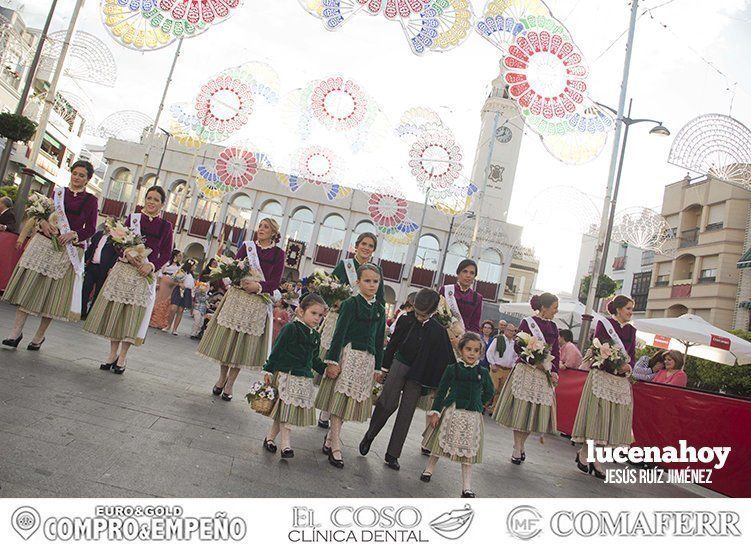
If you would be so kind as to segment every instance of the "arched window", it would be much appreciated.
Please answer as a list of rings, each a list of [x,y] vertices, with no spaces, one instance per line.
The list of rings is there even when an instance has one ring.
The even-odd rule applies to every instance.
[[[296,210],[290,217],[286,238],[295,240],[310,244],[314,226],[314,217],[313,213],[309,208],[301,207]]]
[[[499,285],[502,271],[502,257],[495,249],[485,249],[481,254],[480,262],[478,264],[478,280]]]
[[[132,189],[132,176],[130,171],[124,167],[120,169],[116,170],[112,178],[112,182],[109,193],[108,198],[118,201],[124,202],[130,198]]]
[[[165,211],[172,213],[178,213],[181,207],[184,209],[184,205],[189,197],[191,192],[186,181],[180,179],[180,181],[173,183],[168,193],[168,197],[167,206],[165,206]]]
[[[467,258],[469,249],[466,244],[459,242],[455,242],[449,246],[443,271],[445,275],[455,276],[457,267],[461,261]]]
[[[341,250],[344,242],[346,227],[345,220],[340,216],[336,214],[331,214],[325,218],[320,229],[317,243],[317,245]]]
[[[263,218],[273,218],[281,225],[282,221],[283,211],[281,204],[274,200],[269,200],[264,203],[260,209],[256,223],[257,225]],[[242,197],[246,198],[250,201],[248,197],[242,194]]]
[[[355,244],[357,239],[360,234],[367,232],[375,234],[378,238],[378,232],[375,226],[372,222],[365,220],[367,221],[362,221],[357,224],[351,236],[348,248],[350,253],[354,253],[355,249]]]
[[[434,271],[438,269],[440,258],[439,241],[435,236],[426,234],[421,236],[419,241],[415,259],[415,266],[424,269]]]

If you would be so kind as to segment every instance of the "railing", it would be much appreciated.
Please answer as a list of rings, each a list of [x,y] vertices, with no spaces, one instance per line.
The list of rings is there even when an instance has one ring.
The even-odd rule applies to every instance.
[[[690,297],[692,288],[692,284],[681,284],[677,285],[673,284],[671,291],[671,298],[686,298]]]
[[[720,230],[724,227],[724,223],[722,222],[714,222],[716,223],[711,223],[706,226],[705,231],[706,232],[708,232]]]
[[[626,259],[625,255],[620,257],[616,257],[613,262],[613,270],[617,271],[621,270],[625,270],[626,264]]]
[[[665,287],[669,285],[669,280],[657,280],[655,283],[655,287]]]
[[[680,245],[679,246],[680,248],[691,247],[698,245],[698,237],[699,229],[697,228],[681,231]]]
[[[709,276],[707,277],[701,277],[698,279],[698,283],[701,284],[715,283],[716,281],[716,277],[714,276]]]
[[[379,266],[381,267],[383,274],[384,279],[396,282],[401,282],[402,275],[404,267],[404,264],[383,259],[379,260]]]
[[[413,266],[412,273],[410,281],[410,285],[414,286],[425,287],[432,287],[434,277],[436,272],[431,270],[425,269],[415,266]]]
[[[316,248],[314,256],[314,263],[331,267],[335,267],[338,262],[340,253],[340,249],[320,245],[316,245]]]

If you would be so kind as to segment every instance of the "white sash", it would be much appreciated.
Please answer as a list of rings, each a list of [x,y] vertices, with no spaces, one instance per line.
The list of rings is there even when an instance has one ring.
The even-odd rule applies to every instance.
[[[523,319],[524,323],[525,321],[534,337],[546,344],[548,344],[538,324],[532,317],[528,316]]]
[[[81,315],[84,266],[83,256],[79,255],[78,248],[74,246],[72,242],[68,242],[65,246],[65,250],[72,265],[75,273],[74,285],[70,307],[70,313],[77,315]],[[58,227],[62,235],[71,232],[70,225],[65,210],[64,198],[65,188],[61,186],[56,186],[54,190],[54,205],[58,220]]]
[[[622,341],[618,335],[609,319],[604,319],[601,321],[606,331],[614,342],[614,344],[622,350],[624,354],[629,355]]]
[[[466,330],[466,327],[459,309],[458,304],[455,297],[455,285],[446,285],[444,289],[446,302],[453,315],[458,319],[462,326],[462,328]]]
[[[266,281],[265,276],[260,264],[260,260],[258,255],[256,243],[252,241],[245,241],[244,245],[246,249],[246,258],[251,269],[260,276],[260,281]],[[267,321],[266,325],[267,345],[267,353],[271,353],[273,341],[273,304],[269,303],[267,305]]]
[[[353,296],[357,296],[360,292],[357,283],[357,270],[355,266],[354,259],[345,259],[343,260],[345,271],[350,287],[352,288]]]
[[[152,282],[149,285],[149,299],[144,316],[139,328],[138,335],[138,339],[145,339],[148,330],[149,324],[155,301],[156,289],[156,277],[154,277]],[[131,214],[131,223],[130,227],[136,235],[141,236],[141,221],[142,215],[139,213]]]

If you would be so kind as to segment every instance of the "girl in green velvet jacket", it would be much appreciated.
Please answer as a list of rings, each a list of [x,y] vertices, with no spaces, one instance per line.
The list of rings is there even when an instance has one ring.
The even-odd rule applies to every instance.
[[[481,462],[484,432],[482,414],[484,405],[491,400],[494,394],[494,388],[487,368],[481,367],[478,362],[482,359],[483,343],[479,335],[469,331],[460,338],[458,345],[460,356],[456,363],[447,367],[440,382],[432,408],[429,413],[430,425],[424,434],[423,447],[430,450],[430,458],[426,468],[420,477],[422,481],[429,482],[438,460],[441,455],[461,464],[463,485],[462,498],[476,497],[471,488],[472,464]]]
[[[314,405],[315,389],[313,382],[313,370],[321,374],[326,371],[326,366],[320,358],[320,335],[316,330],[326,310],[326,305],[323,299],[315,294],[308,294],[302,300],[297,310],[297,317],[281,329],[266,363],[263,368],[265,383],[274,385],[278,390],[278,397],[269,416],[273,419],[273,423],[264,440],[263,445],[266,450],[273,453],[278,450],[274,441],[280,432],[281,458],[291,458],[295,455],[290,444],[290,434],[291,426],[313,426],[316,422]]]

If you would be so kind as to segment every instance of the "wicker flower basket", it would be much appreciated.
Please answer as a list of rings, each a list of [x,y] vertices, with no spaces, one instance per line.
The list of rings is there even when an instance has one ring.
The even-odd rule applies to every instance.
[[[266,416],[270,414],[276,401],[262,398],[253,398],[250,402],[251,409],[260,414]]]

